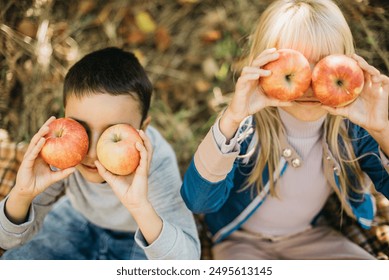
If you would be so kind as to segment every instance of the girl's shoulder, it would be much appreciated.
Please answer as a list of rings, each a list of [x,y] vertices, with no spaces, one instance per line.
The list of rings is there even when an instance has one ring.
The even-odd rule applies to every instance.
[[[362,153],[371,152],[378,152],[378,144],[375,140],[365,129],[360,126],[357,125],[346,119],[344,122],[344,124],[355,153],[357,154],[357,156]]]
[[[353,139],[355,139],[361,137],[365,137],[369,136],[371,137],[367,131],[363,128],[354,123],[347,119],[345,119],[343,124],[347,131],[349,136]]]

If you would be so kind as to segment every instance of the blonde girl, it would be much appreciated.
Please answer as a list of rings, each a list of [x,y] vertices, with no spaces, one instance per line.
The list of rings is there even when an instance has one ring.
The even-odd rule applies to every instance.
[[[246,64],[236,84],[235,92],[229,105],[218,119],[199,146],[185,175],[181,193],[188,207],[195,213],[206,213],[205,218],[214,240],[213,254],[215,259],[370,259],[374,257],[330,227],[316,225],[315,221],[329,196],[335,191],[345,212],[357,220],[361,227],[368,229],[374,217],[374,202],[369,190],[371,185],[389,198],[389,140],[388,101],[389,79],[355,53],[351,31],[340,9],[331,0],[280,0],[272,3],[262,14],[251,38],[251,46]],[[356,60],[364,72],[365,84],[363,91],[356,101],[345,107],[333,108],[322,105],[314,96],[311,86],[300,99],[290,102],[284,102],[267,97],[258,84],[258,78],[272,74],[261,67],[279,57],[277,50],[283,48],[293,49],[302,53],[308,60],[313,68],[320,59],[331,54],[346,54]]]

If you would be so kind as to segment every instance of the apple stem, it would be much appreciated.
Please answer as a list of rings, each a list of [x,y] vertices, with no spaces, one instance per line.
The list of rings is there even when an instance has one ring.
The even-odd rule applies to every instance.
[[[343,81],[341,80],[337,80],[336,82],[338,86],[343,86]]]
[[[114,134],[113,137],[113,142],[115,142],[115,143],[120,141],[121,139],[120,134]]]
[[[55,136],[58,138],[62,137],[64,130],[62,127],[61,129],[56,132]]]
[[[290,82],[292,77],[293,77],[293,74],[289,74],[285,76],[286,80],[289,82]]]

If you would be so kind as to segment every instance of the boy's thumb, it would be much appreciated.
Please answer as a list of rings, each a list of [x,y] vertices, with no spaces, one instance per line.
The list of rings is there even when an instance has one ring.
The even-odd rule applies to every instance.
[[[75,167],[71,167],[60,171],[54,172],[53,178],[55,181],[56,182],[66,178],[67,177],[71,174],[76,170]]]

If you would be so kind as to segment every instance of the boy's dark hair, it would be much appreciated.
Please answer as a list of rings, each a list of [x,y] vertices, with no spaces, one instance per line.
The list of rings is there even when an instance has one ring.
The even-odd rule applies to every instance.
[[[99,92],[115,95],[130,95],[139,100],[142,117],[142,121],[146,118],[150,105],[151,96],[153,88],[151,83],[145,71],[133,53],[124,51],[115,47],[109,47],[88,54],[71,67],[65,77],[63,92],[63,103],[65,107],[68,96],[73,95],[77,97],[81,97]]]

